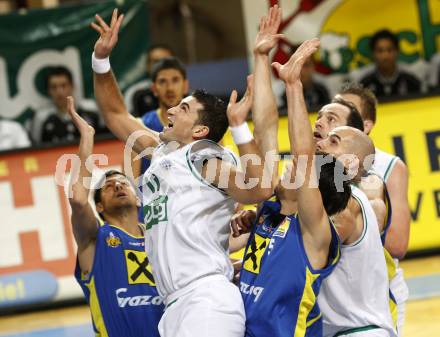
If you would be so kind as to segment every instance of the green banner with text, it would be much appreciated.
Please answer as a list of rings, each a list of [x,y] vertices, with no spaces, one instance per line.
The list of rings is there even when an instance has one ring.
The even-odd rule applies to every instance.
[[[91,54],[98,35],[90,26],[96,12],[109,22],[113,9],[117,7],[125,16],[119,36],[118,44],[111,57],[112,66],[122,90],[139,79],[145,74],[144,55],[149,43],[148,24],[148,14],[146,2],[141,0],[100,1],[85,5],[65,6],[52,9],[45,9],[14,13],[0,16],[0,118],[14,119],[22,122],[33,114],[31,113],[49,103],[45,92],[44,77],[48,67],[61,65],[67,67],[73,74],[76,99],[93,98],[93,89],[91,65]]]

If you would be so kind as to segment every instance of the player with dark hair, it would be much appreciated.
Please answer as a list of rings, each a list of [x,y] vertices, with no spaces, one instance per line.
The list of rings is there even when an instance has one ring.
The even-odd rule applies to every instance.
[[[168,58],[164,58],[156,62],[152,70],[151,76],[153,81],[151,87],[152,92],[158,101],[158,108],[153,110],[144,112],[141,118],[142,123],[148,128],[154,131],[159,132],[163,131],[164,126],[168,124],[167,117],[167,110],[178,105],[188,91],[189,87],[185,68],[181,61],[173,56]],[[150,161],[147,157],[140,160],[135,159],[137,154],[133,153],[132,167],[133,177],[137,178],[143,175],[150,165]],[[143,221],[142,208],[139,213],[140,221]]]
[[[329,132],[337,126],[348,126],[356,128],[364,132],[364,126],[362,118],[358,110],[354,104],[342,99],[339,99],[325,105],[319,110],[313,135],[316,142],[326,138]]]
[[[301,45],[285,66],[276,65],[281,79],[286,82],[288,105],[290,146],[292,153],[298,161],[298,166],[294,160],[293,168],[280,183],[276,168],[273,173],[273,179],[278,185],[275,191],[277,201],[266,201],[262,204],[245,251],[243,267],[240,273],[240,288],[245,305],[246,315],[246,336],[320,336],[322,332],[321,315],[316,300],[321,282],[334,268],[340,256],[338,236],[328,217],[344,209],[351,196],[351,192],[349,179],[344,179],[344,169],[341,163],[330,156],[325,157],[315,156],[315,146],[306,108],[301,85],[298,91],[292,88],[293,83],[300,83],[300,73],[303,63],[317,48],[317,40],[311,40]],[[253,121],[265,120],[268,132],[258,135],[257,139],[263,152],[278,152],[276,140],[278,117],[274,96],[270,83],[270,71],[268,53],[276,44],[281,35],[276,34],[281,20],[281,10],[276,6],[271,8],[268,15],[262,19],[254,48],[255,62],[255,98],[253,110]],[[299,187],[294,190],[286,188],[284,184],[289,182],[296,174],[304,179]],[[250,228],[239,228],[242,221],[240,216],[233,219],[233,229],[235,235]],[[245,211],[240,214],[248,217],[251,211]]]
[[[360,82],[374,92],[379,99],[392,96],[403,96],[408,94],[421,92],[421,83],[416,77],[403,70],[399,69],[397,62],[399,51],[399,41],[397,36],[388,30],[382,30],[375,33],[370,40],[370,49],[372,54],[372,58],[375,64],[375,69],[363,77]]]
[[[159,101],[157,97],[153,92],[151,88],[152,83],[151,80],[154,65],[159,61],[165,58],[169,58],[174,56],[174,54],[170,47],[165,44],[157,43],[158,44],[153,44],[148,47],[146,55],[146,79],[135,84],[128,88],[125,93],[125,100],[128,110],[135,116],[139,117],[143,116],[146,112],[154,110],[159,107]]]
[[[163,311],[162,299],[158,295],[148,258],[144,248],[143,224],[137,222],[137,209],[141,204],[132,184],[122,172],[112,170],[105,173],[94,195],[95,207],[102,219],[96,217],[88,200],[91,174],[86,166],[86,160],[93,154],[94,130],[74,109],[73,99],[69,96],[68,111],[81,136],[79,150],[80,167],[78,172],[72,172],[72,177],[76,178],[72,185],[72,196],[69,200],[72,210],[71,218],[74,236],[78,247],[75,276],[83,291],[91,310],[93,327],[97,335],[104,336],[150,337],[159,335],[157,327]]]
[[[214,96],[200,90],[182,100],[178,105],[168,109],[167,125],[159,134],[143,126],[126,110],[110,66],[108,58],[117,41],[119,28],[123,19],[115,9],[109,26],[98,16],[92,26],[101,35],[95,45],[92,61],[94,72],[95,95],[108,127],[120,139],[127,142],[138,153],[144,152],[153,161],[143,178],[143,205],[146,228],[146,247],[160,295],[165,299],[166,309],[158,327],[162,337],[210,336],[214,337],[243,336],[245,320],[243,305],[239,291],[231,282],[233,270],[228,254],[229,222],[234,210],[234,202],[253,203],[265,200],[274,192],[271,183],[264,184],[266,172],[263,168],[265,162],[245,122],[252,103],[252,80],[248,81],[248,90],[241,101],[237,102],[237,91],[233,91],[228,105]],[[248,169],[244,172],[238,169],[234,156],[216,143],[226,131],[229,125],[241,155],[253,156],[258,163],[242,163]],[[255,123],[256,132],[262,132],[265,126]],[[246,183],[257,180],[256,185]]]

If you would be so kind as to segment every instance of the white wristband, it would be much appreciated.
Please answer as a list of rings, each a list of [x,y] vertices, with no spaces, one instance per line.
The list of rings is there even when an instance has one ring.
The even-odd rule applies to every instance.
[[[93,51],[92,56],[92,68],[95,73],[99,74],[103,74],[109,72],[111,68],[110,64],[109,57],[102,59],[98,59],[95,57],[95,53]]]
[[[244,123],[238,126],[234,127],[230,127],[231,133],[233,138],[236,145],[240,145],[248,143],[252,141],[253,140],[253,136],[246,122],[244,122]]]

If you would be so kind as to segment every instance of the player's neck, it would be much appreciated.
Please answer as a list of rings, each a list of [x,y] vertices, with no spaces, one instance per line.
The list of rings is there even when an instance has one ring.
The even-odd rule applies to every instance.
[[[125,210],[121,210],[116,214],[106,214],[105,217],[107,221],[110,225],[116,226],[121,228],[130,234],[135,236],[139,236],[143,234],[139,226],[138,213],[132,209]]]
[[[169,125],[168,124],[168,117],[167,113],[168,109],[165,105],[159,102],[159,108],[157,109],[157,113],[160,121],[163,126]]]

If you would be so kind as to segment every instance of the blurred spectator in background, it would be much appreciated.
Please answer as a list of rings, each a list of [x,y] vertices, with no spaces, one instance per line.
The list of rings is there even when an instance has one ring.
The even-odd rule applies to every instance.
[[[416,77],[403,70],[398,68],[397,60],[399,53],[399,41],[396,35],[388,30],[382,30],[375,33],[370,40],[370,47],[375,65],[375,69],[371,72],[367,73],[360,81],[363,85],[373,91],[377,98],[381,98],[393,96],[402,96],[413,93],[421,93],[421,83]]]
[[[178,105],[188,91],[189,87],[189,83],[187,79],[186,70],[182,62],[178,59],[174,57],[169,57],[156,62],[152,71],[152,82],[151,89],[158,101],[159,108],[146,112],[141,118],[143,124],[154,131],[162,132],[164,125],[168,125],[168,121],[167,110]],[[141,165],[133,163],[134,177],[142,175],[150,165],[150,161],[144,158]]]
[[[18,123],[14,121],[6,120],[0,120],[0,151],[10,150],[14,149],[27,147],[31,146],[31,143],[27,133],[23,127]]]
[[[303,92],[307,110],[308,112],[312,112],[317,111],[324,105],[329,103],[330,97],[327,89],[324,85],[320,83],[314,78],[315,72],[315,66],[312,55],[305,63],[301,71],[301,82],[303,86]],[[287,107],[287,99],[284,93],[283,98],[283,108]],[[292,55],[298,47],[297,45],[292,51]]]
[[[32,122],[31,131],[31,135],[35,143],[58,143],[68,141],[72,141],[79,138],[79,134],[76,129],[67,111],[67,96],[73,96],[74,86],[72,74],[65,66],[56,66],[50,68],[45,80],[47,95],[52,99],[53,106],[47,109],[36,111]],[[79,115],[95,128],[97,134],[102,133],[105,129],[101,127],[99,117],[97,113],[81,106],[81,101],[76,108]]]
[[[147,54],[147,60],[146,65],[147,75],[147,79],[135,84],[128,89],[125,94],[125,101],[128,111],[136,117],[140,117],[147,112],[158,108],[159,103],[151,89],[151,77],[154,64],[164,58],[170,57],[174,56],[172,50],[167,46],[163,44],[156,44],[149,47]]]

